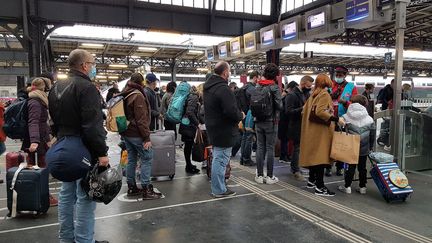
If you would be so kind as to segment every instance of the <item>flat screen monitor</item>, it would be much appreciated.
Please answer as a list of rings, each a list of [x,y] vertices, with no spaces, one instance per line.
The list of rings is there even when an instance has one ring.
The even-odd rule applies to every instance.
[[[284,40],[290,40],[296,38],[297,34],[297,25],[296,21],[294,21],[282,25],[281,28],[281,38]]]
[[[225,44],[221,44],[223,45],[218,46],[219,52],[219,57],[221,57],[222,58],[227,57],[227,45]]]
[[[207,52],[207,59],[210,60],[214,60],[214,50],[212,49],[208,49]]]
[[[243,36],[244,47],[244,51],[245,53],[249,53],[257,50],[257,41],[259,44],[259,39],[258,32],[254,31],[249,33],[248,33]]]
[[[234,56],[235,55],[241,54],[241,44],[239,39],[237,39],[235,40],[230,42],[231,48],[231,52]]]
[[[316,14],[310,15],[307,18],[307,26],[308,30],[311,30],[325,25],[326,23],[326,19],[325,12],[321,12]]]
[[[349,22],[355,22],[360,21],[369,17],[369,0],[351,0],[346,2],[346,21]]]
[[[274,35],[274,30],[272,29],[268,30],[266,30],[261,32],[261,45],[264,46],[269,46],[274,45],[275,40]]]

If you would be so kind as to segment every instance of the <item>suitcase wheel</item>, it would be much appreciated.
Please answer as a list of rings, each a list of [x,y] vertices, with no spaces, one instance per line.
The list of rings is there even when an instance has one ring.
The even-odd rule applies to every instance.
[[[173,175],[171,175],[169,176],[170,180],[174,180],[173,179],[175,175],[174,173]]]

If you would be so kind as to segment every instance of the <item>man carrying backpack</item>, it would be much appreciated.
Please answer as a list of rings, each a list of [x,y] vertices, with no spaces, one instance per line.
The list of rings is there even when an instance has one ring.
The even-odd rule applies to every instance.
[[[249,82],[235,92],[236,99],[239,106],[242,111],[246,114],[249,112],[250,101],[252,93],[255,89],[256,84],[260,79],[260,75],[258,71],[252,71],[249,75]],[[253,139],[254,132],[251,130],[246,128],[246,121],[244,118],[243,122],[244,130],[242,137],[241,144],[241,153],[240,164],[248,166],[254,166],[255,162],[251,158],[252,147]]]
[[[278,178],[273,175],[274,151],[274,146],[278,128],[279,111],[283,109],[281,95],[276,79],[280,72],[278,66],[272,63],[268,63],[265,67],[263,75],[265,79],[258,81],[258,85],[252,94],[250,107],[253,115],[255,118],[255,124],[257,136],[257,174],[255,178],[255,181],[260,184],[266,183],[267,184],[273,184],[279,182]],[[264,160],[267,153],[267,175],[265,178],[263,172]]]

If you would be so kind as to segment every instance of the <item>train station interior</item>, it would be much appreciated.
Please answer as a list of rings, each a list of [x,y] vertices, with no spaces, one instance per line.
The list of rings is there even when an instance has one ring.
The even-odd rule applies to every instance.
[[[373,151],[391,154],[397,166],[406,176],[413,191],[406,199],[392,203],[385,199],[370,172],[376,165],[367,159],[367,194],[355,193],[360,176],[355,173],[352,194],[341,193],[337,188],[344,183],[344,176],[337,175],[333,166],[333,175],[323,178],[327,188],[336,193],[335,197],[320,197],[292,174],[290,161],[284,161],[275,154],[274,175],[280,179],[276,184],[260,184],[255,181],[256,167],[242,164],[240,152],[230,158],[231,174],[226,183],[229,190],[236,192],[236,196],[216,198],[211,195],[211,182],[201,161],[192,162],[201,171],[193,175],[185,171],[184,145],[179,134],[175,142],[175,176],[152,176],[152,185],[163,197],[157,200],[127,197],[128,185],[124,176],[121,190],[110,204],[96,203],[94,239],[112,242],[333,242],[432,242],[432,113],[432,0],[84,0],[3,0],[0,9],[0,103],[13,103],[17,98],[18,92],[42,73],[52,73],[57,83],[68,79],[70,69],[68,63],[69,53],[75,49],[84,49],[94,56],[97,72],[93,81],[104,99],[113,84],[123,89],[133,73],[154,73],[159,80],[158,87],[161,91],[171,81],[186,81],[195,87],[206,82],[206,74],[211,73],[219,61],[227,61],[231,69],[230,81],[241,87],[247,82],[252,71],[262,72],[267,63],[274,63],[280,68],[279,87],[295,80],[298,84],[304,75],[314,77],[323,72],[333,78],[337,65],[348,68],[347,81],[353,83],[361,94],[366,84],[373,84],[375,101],[380,92],[394,80],[395,96],[403,94],[407,97],[394,103],[393,108],[384,110],[379,102],[373,103],[373,118],[376,129]],[[8,138],[5,142],[6,150],[0,157],[0,215],[0,242],[60,242],[58,208],[52,205],[46,213],[23,212],[12,218],[8,201],[6,154],[21,150],[22,140]],[[106,142],[111,167],[121,170],[122,150],[118,145],[121,140],[119,133],[107,132]],[[50,176],[49,181],[49,194],[57,198],[62,182]],[[307,180],[310,170],[301,167],[301,173]],[[379,140],[385,132],[389,134],[386,143]],[[251,159],[256,160],[255,151]]]

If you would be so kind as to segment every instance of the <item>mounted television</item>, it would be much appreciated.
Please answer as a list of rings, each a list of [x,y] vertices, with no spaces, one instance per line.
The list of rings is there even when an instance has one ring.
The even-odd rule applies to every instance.
[[[216,60],[218,55],[217,54],[217,48],[216,46],[212,46],[212,47],[206,50],[206,54],[208,62],[209,61],[214,61]]]
[[[379,0],[346,0],[345,5],[345,26],[348,28],[363,29],[368,28],[386,23],[391,22],[392,9],[378,9],[377,2]]]
[[[344,29],[343,24],[343,19],[341,15],[341,19],[336,19],[332,20],[332,5],[325,5],[325,6],[315,9],[305,13],[304,17],[305,29],[305,35],[307,40],[312,40],[318,38],[324,38],[336,35],[342,33]]]
[[[244,53],[250,53],[256,51],[257,51],[258,48],[257,47],[260,42],[259,39],[260,39],[259,34],[259,32],[255,31],[253,31],[248,33],[243,36],[244,49]]]
[[[261,28],[260,31],[260,35],[261,49],[266,49],[277,46],[276,45],[277,32],[276,30],[278,26],[277,24],[274,24],[269,26]]]
[[[237,37],[230,40],[230,44],[231,56],[237,56],[244,53],[243,46],[244,48],[243,37]]]
[[[300,39],[304,36],[304,32],[301,28],[301,16],[298,16],[284,20],[279,23],[280,39],[280,47],[290,44],[301,42]]]
[[[218,45],[218,53],[220,59],[221,57],[221,59],[229,57],[229,54],[230,42],[228,41],[224,42],[223,42]]]

